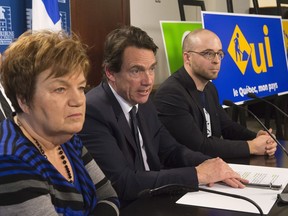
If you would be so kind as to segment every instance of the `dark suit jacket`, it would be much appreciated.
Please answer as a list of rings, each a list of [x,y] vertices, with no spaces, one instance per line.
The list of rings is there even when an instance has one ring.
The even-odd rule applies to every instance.
[[[127,201],[135,199],[140,191],[145,189],[152,188],[174,183],[192,186],[197,190],[198,188],[198,181],[196,171],[194,167],[209,158],[201,153],[193,152],[184,146],[179,144],[175,140],[163,126],[158,118],[156,110],[150,101],[144,104],[139,104],[138,110],[139,122],[139,126],[146,150],[148,161],[151,171],[146,172],[136,162],[137,152],[134,140],[128,123],[123,113],[122,109],[107,83],[103,82],[98,86],[87,93],[87,104],[86,117],[83,129],[80,135],[84,144],[87,148],[106,175],[111,181],[121,201]]]
[[[170,132],[176,139],[179,142],[193,150],[202,152],[213,157],[218,156],[223,158],[227,158],[249,156],[249,149],[247,141],[255,138],[256,134],[237,123],[232,121],[220,104],[219,105],[218,93],[213,83],[209,82],[205,87],[204,92],[208,105],[211,123],[212,137],[207,138],[207,134],[206,121],[199,93],[193,80],[186,71],[184,67],[182,67],[175,73],[168,78],[158,89],[154,96],[154,103],[159,113],[159,117],[162,122]]]

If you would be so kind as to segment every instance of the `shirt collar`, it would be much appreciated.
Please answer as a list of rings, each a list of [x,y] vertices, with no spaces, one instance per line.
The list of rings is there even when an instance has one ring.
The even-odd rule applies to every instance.
[[[117,100],[121,107],[124,113],[127,120],[128,122],[129,120],[129,113],[133,106],[129,103],[114,90],[112,86],[108,83],[108,84]],[[138,104],[134,105],[136,106],[136,113],[138,110]]]

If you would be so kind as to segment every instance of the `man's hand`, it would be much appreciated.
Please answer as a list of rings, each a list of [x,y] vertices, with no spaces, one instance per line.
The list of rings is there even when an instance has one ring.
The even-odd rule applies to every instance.
[[[228,185],[234,188],[242,188],[246,187],[242,183],[248,183],[248,181],[244,179],[241,178],[239,174],[232,170],[227,163],[225,163],[222,159],[218,158],[213,158],[215,159],[210,159],[203,162],[203,163],[196,167],[199,184],[206,184],[213,187],[214,183],[222,181]]]
[[[269,135],[268,132],[267,132],[263,130],[259,130],[257,133],[257,137],[263,135]],[[272,128],[270,128],[269,131],[271,134],[275,136],[276,135],[272,134]]]
[[[259,155],[263,155],[267,154],[270,156],[274,155],[276,150],[277,150],[277,144],[270,136],[267,132],[261,130],[257,133],[257,137],[255,139],[248,141],[249,151],[250,149],[250,154]],[[271,131],[272,133],[272,129],[270,129]]]

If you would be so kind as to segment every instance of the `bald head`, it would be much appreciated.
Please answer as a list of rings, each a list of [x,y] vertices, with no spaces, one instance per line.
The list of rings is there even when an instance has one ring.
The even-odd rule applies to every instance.
[[[213,32],[209,30],[205,29],[198,29],[191,32],[184,38],[182,51],[185,52],[190,51],[188,50],[206,49],[210,47],[207,47],[207,42],[212,43],[219,43],[222,45],[220,40],[218,36]]]

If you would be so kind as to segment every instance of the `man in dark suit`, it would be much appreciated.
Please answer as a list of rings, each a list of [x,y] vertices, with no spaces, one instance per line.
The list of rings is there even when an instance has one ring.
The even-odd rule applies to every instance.
[[[147,34],[139,28],[133,27],[122,27],[111,32],[107,37],[104,48],[104,73],[106,80],[87,93],[87,102],[86,117],[83,129],[80,135],[84,144],[112,183],[123,205],[136,198],[141,191],[158,187],[169,184],[181,184],[192,187],[197,191],[199,183],[212,185],[216,182],[223,181],[233,187],[243,187],[238,175],[224,162],[219,158],[210,159],[201,153],[192,151],[177,142],[162,125],[158,118],[157,113],[153,105],[148,99],[153,86],[155,69],[157,63],[155,55],[158,48]],[[137,109],[136,119],[129,113]],[[136,127],[136,132],[130,129]]]
[[[209,30],[203,29],[188,33],[183,42],[183,56],[184,66],[182,67],[161,84],[154,97],[154,102],[159,113],[159,118],[176,140],[194,151],[200,151],[205,154],[215,157],[229,158],[246,157],[252,154],[261,155],[265,154],[274,155],[276,148],[276,144],[272,138],[265,132],[261,130],[257,134],[247,129],[236,122],[232,121],[219,103],[218,93],[214,85],[210,80],[216,79],[220,69],[221,61],[224,56],[221,42],[218,36]]]

